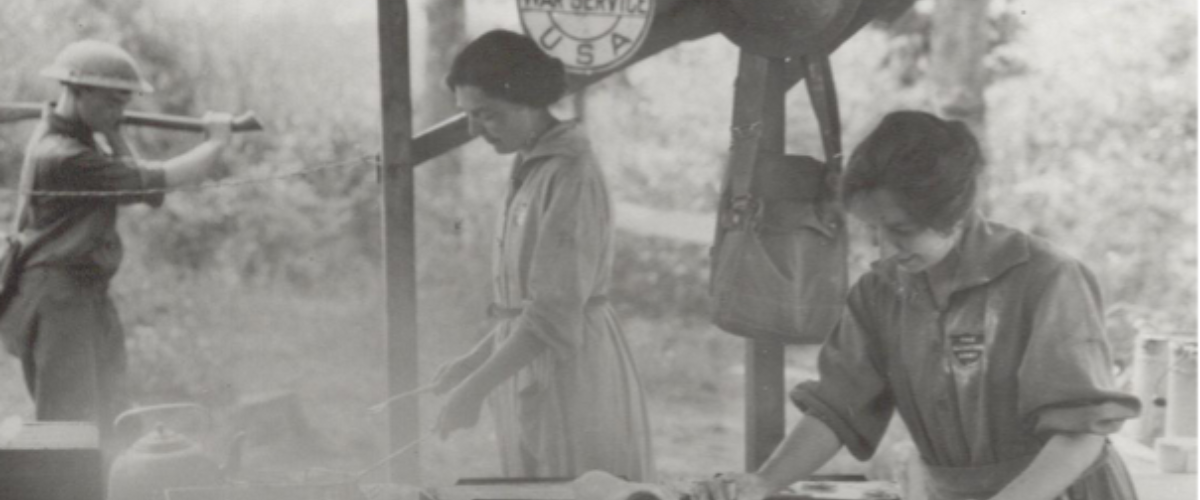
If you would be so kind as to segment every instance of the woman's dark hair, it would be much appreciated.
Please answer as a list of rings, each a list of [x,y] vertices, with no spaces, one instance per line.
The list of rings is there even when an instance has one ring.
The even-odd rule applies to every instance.
[[[840,185],[841,199],[847,206],[856,195],[881,189],[892,191],[909,216],[926,227],[941,232],[947,232],[972,210],[977,194],[977,179],[983,169],[982,155],[976,138],[962,122],[943,120],[929,113],[913,111],[897,111],[887,115],[881,122],[855,150],[850,159]]]
[[[470,43],[457,55],[445,80],[446,85],[453,90],[459,86],[475,86],[491,97],[532,107],[548,107],[562,97],[566,88],[565,69],[562,62],[546,54],[528,37],[511,31],[495,30],[484,34]]]

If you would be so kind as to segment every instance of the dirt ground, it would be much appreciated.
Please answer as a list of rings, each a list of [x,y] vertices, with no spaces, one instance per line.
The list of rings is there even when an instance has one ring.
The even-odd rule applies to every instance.
[[[166,339],[187,352],[176,353],[195,362],[180,366],[180,371],[203,369],[205,377],[190,374],[182,380],[222,387],[191,387],[202,398],[208,392],[230,394],[230,400],[213,408],[216,430],[197,437],[216,460],[222,460],[233,432],[247,431],[242,479],[250,482],[283,483],[345,479],[385,455],[385,418],[366,409],[384,397],[385,375],[378,309],[367,300],[286,297],[272,292],[226,296],[197,310],[175,312],[182,317],[192,313],[207,318],[194,330],[209,335],[208,343],[182,342],[175,336]],[[713,472],[742,469],[744,427],[742,341],[721,332],[702,320],[627,318],[624,324],[649,396],[657,468],[661,483],[678,487]],[[496,477],[500,473],[489,415],[485,414],[477,428],[459,433],[446,440],[427,438],[420,448],[424,487],[451,485],[458,479]],[[17,360],[0,355],[0,418],[32,418],[32,406],[25,393]],[[422,349],[424,381],[439,364],[470,345],[463,339],[431,336]],[[790,348],[787,358],[786,387],[812,377],[814,348]],[[842,454],[822,471],[829,474],[864,474],[870,467]],[[421,397],[422,426],[432,422],[441,400],[433,396]],[[1148,492],[1165,481],[1145,474],[1135,480]],[[787,415],[789,426],[798,418],[798,411],[789,407]],[[135,373],[162,374],[136,365]],[[171,396],[160,394],[148,403],[168,401]],[[1150,462],[1140,469],[1147,474],[1154,472]],[[435,321],[427,331],[440,331]],[[135,357],[133,363],[152,363]]]
[[[212,389],[233,393],[233,401],[215,409],[216,430],[200,438],[215,458],[221,458],[235,428],[248,430],[244,467],[247,476],[270,480],[357,471],[384,455],[384,417],[365,410],[383,397],[385,374],[380,338],[372,334],[381,323],[372,306],[253,293],[212,307],[223,314],[206,313],[206,324],[195,328],[212,337],[210,343],[181,342],[181,348],[205,350],[180,354],[185,357],[219,360],[207,378],[193,376],[189,379],[232,386]],[[699,321],[626,319],[625,323],[632,347],[636,351],[649,397],[657,466],[663,478],[679,478],[741,468],[742,454],[741,341]],[[425,482],[429,485],[450,484],[460,478],[498,476],[499,470],[489,415],[484,415],[478,428],[459,433],[444,442],[430,437],[420,447]],[[0,358],[0,419],[16,416],[32,420],[32,406],[24,391],[18,361],[6,355]],[[425,378],[442,362],[469,345],[463,342],[430,344],[422,369]],[[421,400],[422,425],[432,422],[441,399],[424,395]],[[144,328],[126,321],[129,331]],[[165,402],[167,395],[143,403]],[[793,370],[789,378],[803,377],[802,372]],[[262,411],[243,411],[247,407],[262,407]],[[149,371],[134,365],[135,374]],[[194,364],[179,369],[195,370]]]

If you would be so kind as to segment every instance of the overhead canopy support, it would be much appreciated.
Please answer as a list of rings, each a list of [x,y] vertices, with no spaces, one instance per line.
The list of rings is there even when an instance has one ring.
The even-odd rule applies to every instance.
[[[383,240],[385,273],[388,393],[397,394],[415,389],[418,383],[418,345],[416,280],[414,174],[412,152],[412,115],[410,75],[408,6],[406,0],[378,0],[378,15],[381,79],[382,141],[382,170]],[[419,448],[404,448],[417,440],[420,435],[418,397],[389,405],[388,428],[389,453],[403,449],[405,453],[389,461],[389,478],[393,483],[420,484]]]
[[[785,436],[785,408],[784,345],[770,340],[746,340],[745,464],[748,471],[754,471],[763,464]],[[761,154],[784,154],[786,113],[784,108],[786,90],[808,77],[810,71],[829,72],[828,65],[812,65],[808,59],[801,57],[784,60],[771,60],[750,56],[743,52],[738,75],[739,85],[744,85],[743,78],[760,80],[762,96],[754,96],[762,102],[755,103],[743,96],[741,105],[761,105],[762,119]],[[912,0],[866,2],[858,11],[847,29],[836,41],[830,50],[832,52],[879,15],[912,6]],[[813,101],[818,119],[832,123],[822,123],[822,140],[827,151],[840,151],[840,137],[826,136],[839,128],[836,109],[816,109],[831,103]],[[818,81],[826,85],[833,81],[831,75],[825,73]],[[737,109],[738,102],[735,96],[735,116],[746,110]],[[820,89],[831,94],[834,88]],[[836,164],[839,159],[825,159]]]

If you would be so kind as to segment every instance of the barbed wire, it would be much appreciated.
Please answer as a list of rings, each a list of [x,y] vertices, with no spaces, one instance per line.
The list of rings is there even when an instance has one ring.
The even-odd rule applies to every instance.
[[[166,188],[130,190],[86,191],[60,191],[38,190],[22,191],[15,188],[0,188],[0,192],[39,197],[85,197],[89,198],[147,196],[183,191],[198,191],[229,188],[287,180],[323,171],[346,168],[378,167],[380,161],[379,155],[374,153],[361,155],[345,160],[312,166],[256,177],[237,177],[191,185]]]

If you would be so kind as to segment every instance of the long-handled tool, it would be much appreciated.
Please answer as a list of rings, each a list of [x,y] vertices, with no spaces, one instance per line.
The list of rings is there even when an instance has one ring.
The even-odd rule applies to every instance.
[[[381,412],[389,405],[397,401],[428,392],[433,390],[437,385],[432,383],[398,394],[394,395],[383,401],[368,408],[368,411],[372,413],[377,413]]]
[[[136,112],[125,112],[121,123],[137,126],[144,126],[170,130],[194,132],[203,132],[205,128],[202,120],[196,118],[152,113]],[[6,123],[37,119],[41,117],[45,103],[30,103],[0,102],[0,123]],[[232,125],[232,132],[262,131],[263,127],[253,112],[247,112],[234,118]]]
[[[426,434],[406,444],[382,459],[355,473],[355,482],[358,483],[367,475],[374,470],[388,463],[392,460],[408,452],[424,441],[432,436],[432,434]]]

